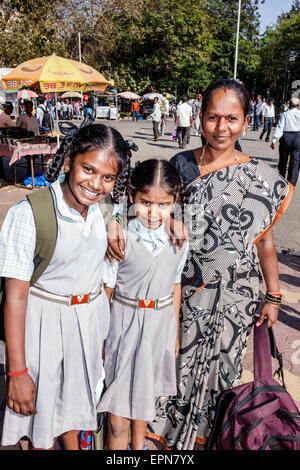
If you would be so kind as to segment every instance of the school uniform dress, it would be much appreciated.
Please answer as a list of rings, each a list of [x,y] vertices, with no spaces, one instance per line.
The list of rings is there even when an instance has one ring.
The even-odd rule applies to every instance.
[[[3,446],[16,444],[24,435],[30,439],[35,448],[50,448],[53,444],[53,439],[66,431],[96,429],[96,408],[102,389],[104,374],[102,359],[103,342],[107,335],[109,326],[109,304],[104,291],[90,303],[69,306],[36,297],[30,288],[26,313],[25,345],[26,365],[37,388],[36,407],[38,414],[29,417],[18,414],[7,407],[5,413],[2,441]],[[107,240],[104,220],[98,204],[93,204],[88,210],[86,221],[73,209],[68,206],[64,200],[59,180],[50,186],[54,200],[58,226],[57,242],[51,262],[34,286],[52,293],[63,295],[88,293],[97,288],[102,281]],[[33,257],[35,245],[35,227],[31,207],[28,201],[22,201],[10,209],[4,222],[0,236],[0,275],[29,281],[33,271]]]
[[[110,327],[105,347],[105,384],[107,388],[100,401],[97,411],[107,411],[118,416],[136,420],[151,421],[155,416],[155,397],[172,395],[176,394],[175,347],[177,328],[176,316],[173,303],[159,310],[148,308],[136,308],[124,305],[113,298],[111,305],[111,316]],[[155,230],[145,228],[136,218],[128,223],[128,229],[125,233],[126,241],[125,257],[121,264],[115,263],[112,267],[108,261],[105,266],[104,283],[110,287],[115,287],[116,293],[131,299],[142,299],[153,300],[165,297],[173,293],[175,284],[181,282],[181,276],[187,253],[187,243],[182,251],[170,243],[163,225]]]

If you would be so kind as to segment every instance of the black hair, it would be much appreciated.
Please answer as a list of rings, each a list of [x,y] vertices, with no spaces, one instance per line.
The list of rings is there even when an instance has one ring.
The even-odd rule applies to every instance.
[[[78,154],[83,154],[88,151],[99,149],[110,151],[116,158],[119,169],[115,183],[113,193],[114,202],[118,203],[125,191],[129,175],[131,152],[128,144],[117,130],[109,126],[102,124],[89,124],[80,128],[70,142],[66,137],[56,153],[51,164],[48,168],[46,174],[46,179],[51,182],[55,181],[58,177],[66,157],[69,157],[72,171],[72,165]]]
[[[250,108],[250,97],[248,92],[246,88],[242,83],[237,80],[233,79],[221,79],[212,81],[205,91],[203,96],[202,105],[202,113],[203,117],[214,92],[218,89],[230,90],[235,91],[241,103],[244,113],[245,118],[249,114]]]
[[[185,94],[182,98],[182,102],[187,102],[188,100],[188,96],[186,95]]]
[[[146,193],[154,186],[157,184],[163,187],[167,193],[174,196],[174,202],[180,204],[182,210],[188,201],[186,190],[183,182],[176,167],[167,160],[149,159],[137,164],[131,173],[128,184],[127,191],[134,198],[137,192]]]

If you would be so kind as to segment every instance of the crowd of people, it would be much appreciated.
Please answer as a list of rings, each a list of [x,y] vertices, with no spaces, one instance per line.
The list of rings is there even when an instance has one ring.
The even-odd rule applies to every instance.
[[[214,420],[217,398],[222,391],[236,386],[241,380],[243,359],[251,330],[266,321],[269,328],[276,322],[281,299],[277,259],[271,228],[287,208],[293,192],[285,178],[267,164],[238,150],[235,145],[250,123],[250,97],[244,85],[234,79],[213,81],[191,106],[185,96],[177,107],[175,120],[180,150],[170,161],[155,159],[146,160],[131,168],[131,144],[113,127],[98,123],[81,126],[70,142],[64,139],[47,171],[47,178],[52,185],[9,209],[0,234],[0,274],[5,280],[5,334],[7,353],[8,394],[1,445],[14,445],[25,435],[30,440],[30,449],[54,449],[57,436],[62,436],[65,449],[79,450],[81,431],[89,432],[97,428],[97,412],[106,413],[108,419],[106,446],[108,450],[145,449],[145,433],[170,449],[191,450],[195,445],[208,439]],[[295,106],[281,115],[275,139],[286,132],[288,145],[293,145],[291,125],[299,119],[299,101],[291,100]],[[168,109],[155,99],[152,116],[155,141],[163,132]],[[206,143],[185,151],[192,123]],[[265,282],[266,294],[259,314],[261,275]],[[44,235],[40,236],[39,225],[43,219]],[[26,120],[32,119],[28,110]]]

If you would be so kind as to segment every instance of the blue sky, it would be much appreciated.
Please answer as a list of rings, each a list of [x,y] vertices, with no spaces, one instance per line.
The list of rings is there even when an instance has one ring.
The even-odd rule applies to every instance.
[[[265,0],[265,3],[263,4],[260,3],[259,9],[261,16],[260,21],[261,23],[260,28],[260,32],[263,33],[266,27],[276,23],[277,18],[282,12],[286,12],[290,10],[292,3],[293,5],[293,0]]]

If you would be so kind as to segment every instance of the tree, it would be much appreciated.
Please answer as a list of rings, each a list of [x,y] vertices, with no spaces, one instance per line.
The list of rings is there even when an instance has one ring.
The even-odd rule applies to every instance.
[[[294,80],[299,79],[300,59],[300,18],[299,14],[300,6],[298,0],[294,2],[290,11],[279,16],[275,26],[267,29],[262,39],[259,51],[261,61],[258,70],[258,77],[262,85],[262,91],[270,90],[270,94],[280,100],[286,100],[292,93],[291,86]]]

